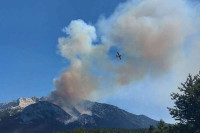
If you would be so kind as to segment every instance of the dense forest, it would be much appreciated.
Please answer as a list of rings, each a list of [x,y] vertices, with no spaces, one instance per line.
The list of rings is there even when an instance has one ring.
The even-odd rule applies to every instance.
[[[172,130],[172,126],[168,125],[170,126],[167,126],[164,121],[160,120],[160,121],[157,126],[158,128],[153,127],[155,126],[150,126],[149,129],[85,129],[83,128],[79,129],[75,129],[71,131],[55,132],[58,133],[173,133]]]
[[[136,130],[132,129],[86,129],[88,130],[81,128],[83,129],[74,129],[73,131],[69,131],[57,132],[55,133],[146,133],[146,132],[148,133],[148,130],[146,129],[134,129]]]

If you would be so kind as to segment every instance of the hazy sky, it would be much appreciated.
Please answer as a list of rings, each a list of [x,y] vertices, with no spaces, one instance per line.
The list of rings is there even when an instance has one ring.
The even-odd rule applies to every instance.
[[[108,17],[114,12],[116,7],[126,0],[111,0],[107,1],[99,0],[50,0],[37,1],[33,0],[21,0],[13,1],[1,1],[0,8],[0,87],[0,102],[3,102],[16,99],[20,97],[45,96],[49,94],[55,87],[53,83],[53,79],[59,76],[69,64],[69,62],[58,54],[58,50],[57,46],[59,37],[66,36],[62,31],[63,28],[69,25],[72,20],[80,19],[87,23],[95,26],[101,17],[101,16]],[[135,81],[128,85],[124,86],[112,94],[106,95],[100,99],[98,101],[112,104],[130,112],[137,114],[143,114],[157,120],[162,119],[168,122],[173,122],[166,107],[172,105],[170,98],[170,93],[176,91],[180,82],[184,82],[188,73],[197,73],[199,68],[200,68],[199,63],[193,63],[200,58],[199,53],[193,50],[189,50],[196,53],[194,58],[190,58],[189,52],[187,52],[184,58],[180,56],[180,63],[175,64],[169,72],[153,79],[147,75],[140,81]],[[195,44],[200,42],[196,42],[198,36],[194,36],[187,40],[191,40]],[[190,46],[186,40],[183,51],[187,51]],[[188,66],[191,60],[193,67]],[[189,61],[184,62],[186,57]]]

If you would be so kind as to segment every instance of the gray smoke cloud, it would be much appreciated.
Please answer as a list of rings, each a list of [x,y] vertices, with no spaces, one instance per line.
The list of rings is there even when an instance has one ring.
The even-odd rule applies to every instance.
[[[98,88],[98,82],[93,75],[89,72],[90,60],[89,61],[88,58],[93,50],[94,49],[92,43],[96,38],[96,34],[95,29],[93,26],[88,25],[81,20],[75,20],[77,21],[72,21],[69,26],[64,29],[64,32],[66,32],[68,36],[67,37],[59,38],[59,42],[58,47],[62,56],[70,60],[71,64],[68,69],[67,72],[61,74],[60,79],[56,79],[54,82],[56,89],[56,90],[52,92],[51,96],[55,101],[59,98],[62,98],[57,101],[58,102],[63,102],[59,100],[62,100],[68,102],[70,102],[76,99],[86,99],[91,92],[95,89]]]
[[[62,73],[60,77],[54,81],[56,89],[51,94],[49,98],[59,104],[64,104],[68,102],[75,101],[78,99],[88,99],[96,97],[103,94],[111,92],[123,85],[126,85],[134,81],[142,80],[145,76],[158,77],[169,72],[180,58],[180,55],[184,54],[184,45],[187,39],[195,33],[196,24],[194,22],[192,11],[184,0],[146,0],[138,3],[131,1],[121,4],[109,18],[101,18],[97,23],[97,27],[87,24],[82,20],[73,20],[68,27],[64,28],[64,32],[68,35],[65,37],[59,38],[58,43],[58,48],[61,55],[70,61],[70,65],[66,72]],[[111,47],[117,47],[122,54],[122,61],[113,60],[110,56],[116,56],[114,55],[108,54]],[[101,42],[96,45],[97,35],[101,38]],[[197,51],[195,56],[200,56]],[[107,88],[106,90],[102,88],[102,86]]]
[[[162,74],[167,72],[172,66],[174,62],[176,55],[180,52],[182,46],[188,35],[190,35],[193,31],[192,21],[189,12],[189,10],[185,3],[181,1],[161,0],[148,0],[143,2],[136,6],[132,6],[132,1],[126,3],[120,6],[110,18],[100,20],[99,25],[101,32],[102,32],[104,41],[112,45],[119,47],[125,54],[127,62],[119,66],[120,67],[116,70],[119,74],[119,78],[118,82],[123,85],[127,84],[136,79],[141,79],[147,74],[152,76]]]

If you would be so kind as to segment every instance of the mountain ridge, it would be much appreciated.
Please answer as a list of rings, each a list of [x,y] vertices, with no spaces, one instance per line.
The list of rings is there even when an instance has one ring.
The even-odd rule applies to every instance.
[[[36,98],[21,98],[21,102],[19,99],[11,104],[8,102],[4,104],[0,104],[0,114],[3,112],[8,114],[1,118],[2,115],[0,115],[0,130],[6,133],[10,131],[26,131],[32,133],[38,133],[46,131],[50,132],[60,130],[68,130],[81,127],[88,128],[121,128],[130,129],[143,128],[147,128],[151,125],[156,126],[158,122],[144,115],[136,115],[128,112],[113,105],[112,105],[84,100],[78,103],[71,105],[66,106],[65,109],[48,101],[34,97]],[[23,104],[19,103],[22,102]],[[12,114],[9,113],[12,112]]]

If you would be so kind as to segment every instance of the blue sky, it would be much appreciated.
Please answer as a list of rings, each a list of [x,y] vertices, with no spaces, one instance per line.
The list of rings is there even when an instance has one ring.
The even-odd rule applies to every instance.
[[[99,18],[99,17],[103,15],[107,17],[112,14],[118,4],[126,0],[111,0],[107,1],[97,0],[50,0],[52,1],[46,0],[39,1],[31,0],[20,0],[16,1],[12,0],[13,1],[1,1],[0,8],[0,69],[0,102],[4,102],[22,97],[28,97],[37,96],[39,97],[48,95],[55,87],[53,84],[53,79],[59,76],[62,71],[69,65],[68,61],[59,55],[57,47],[59,37],[66,36],[61,30],[68,25],[72,20],[81,19],[85,21],[86,23],[95,25]],[[161,76],[161,79],[157,78],[153,81],[147,77],[142,81],[138,82],[134,82],[129,85],[123,87],[124,89],[119,90],[112,95],[106,96],[103,99],[99,99],[100,102],[104,102],[112,104],[136,114],[144,114],[150,117],[158,120],[163,119],[169,122],[174,122],[171,118],[166,107],[172,105],[170,98],[170,92],[176,91],[177,86],[183,81],[184,81],[186,77],[180,78],[177,82],[173,75],[178,72],[172,70],[169,74]],[[155,90],[155,88],[163,88],[159,89]],[[182,73],[177,75],[182,76]],[[196,68],[199,67],[197,63]],[[187,74],[188,71],[184,72]],[[171,82],[166,82],[168,80]]]
[[[61,56],[57,54],[57,41],[59,36],[64,36],[62,29],[69,24],[71,20],[82,19],[89,23],[95,23],[100,15],[110,15],[118,4],[124,0],[113,0],[106,2],[98,0],[87,0],[87,2],[79,0],[58,0],[60,1],[52,0],[53,1],[45,0],[39,1],[29,0],[31,1],[24,0],[12,1],[1,1],[0,8],[0,54],[1,52],[0,61],[1,70],[0,71],[1,76],[0,79],[0,86],[1,90],[0,97],[0,102],[11,100],[19,97],[42,96],[47,95],[50,91],[54,89],[53,78],[57,77],[63,68],[66,67],[67,63]]]

